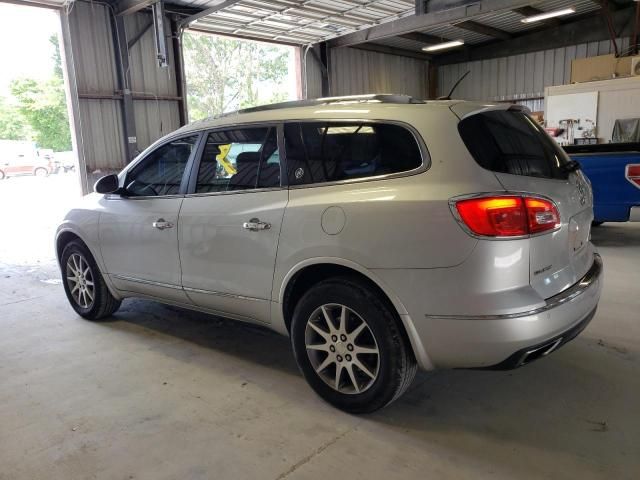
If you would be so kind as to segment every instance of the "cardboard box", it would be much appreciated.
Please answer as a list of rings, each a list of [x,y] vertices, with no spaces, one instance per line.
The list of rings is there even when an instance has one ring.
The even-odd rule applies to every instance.
[[[608,79],[629,76],[631,75],[631,56],[616,58],[613,54],[599,56],[572,60],[571,71],[571,83],[578,83]]]

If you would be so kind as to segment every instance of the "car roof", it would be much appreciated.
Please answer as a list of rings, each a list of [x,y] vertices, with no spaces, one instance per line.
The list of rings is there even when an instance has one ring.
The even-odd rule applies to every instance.
[[[412,115],[424,115],[428,112],[436,114],[451,114],[450,107],[463,101],[458,100],[441,100],[429,101],[417,100],[405,95],[374,94],[337,97],[329,97],[267,105],[223,114],[219,116],[193,122],[181,128],[174,133],[181,134],[215,128],[228,125],[247,124],[291,120],[355,119],[362,120],[394,120],[412,123]],[[472,109],[475,104],[479,109],[488,105],[474,102],[463,102],[468,103]]]

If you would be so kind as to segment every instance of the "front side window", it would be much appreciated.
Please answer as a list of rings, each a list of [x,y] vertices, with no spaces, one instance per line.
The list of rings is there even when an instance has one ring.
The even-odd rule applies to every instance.
[[[284,131],[289,185],[299,185],[371,177],[381,175],[408,171],[418,168],[422,163],[421,153],[415,137],[407,129],[397,125],[377,123],[304,122],[302,123],[286,123]]]
[[[206,193],[276,187],[280,187],[280,161],[277,145],[276,127],[259,127],[257,128],[246,128],[213,132],[208,135],[202,156],[197,178],[196,193]]]
[[[126,189],[129,195],[136,196],[158,196],[179,194],[180,187],[187,163],[197,143],[198,134],[172,141],[161,146],[148,155],[126,175]]]

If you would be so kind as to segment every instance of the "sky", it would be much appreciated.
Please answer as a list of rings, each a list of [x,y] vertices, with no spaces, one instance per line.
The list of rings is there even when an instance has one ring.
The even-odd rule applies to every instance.
[[[59,19],[57,13],[48,9],[0,3],[0,66],[0,96],[9,96],[9,84],[14,78],[27,77],[38,79],[46,79],[51,75],[53,67],[52,50],[48,40],[51,34],[57,34],[59,29]]]

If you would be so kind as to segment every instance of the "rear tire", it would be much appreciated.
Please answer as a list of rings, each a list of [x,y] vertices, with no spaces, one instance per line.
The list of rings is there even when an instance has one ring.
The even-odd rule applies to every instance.
[[[5,179],[5,175],[4,171],[0,170],[0,180],[4,180]]]
[[[369,286],[357,279],[345,277],[337,277],[320,282],[305,293],[296,306],[293,315],[291,330],[291,337],[295,358],[304,377],[317,394],[333,406],[350,413],[369,413],[386,406],[401,396],[411,384],[417,369],[416,361],[395,312]]]
[[[121,301],[112,296],[93,257],[86,246],[77,239],[66,244],[61,257],[61,267],[62,279],[66,295],[73,309],[81,316],[90,320],[98,320],[112,315],[121,306]]]

